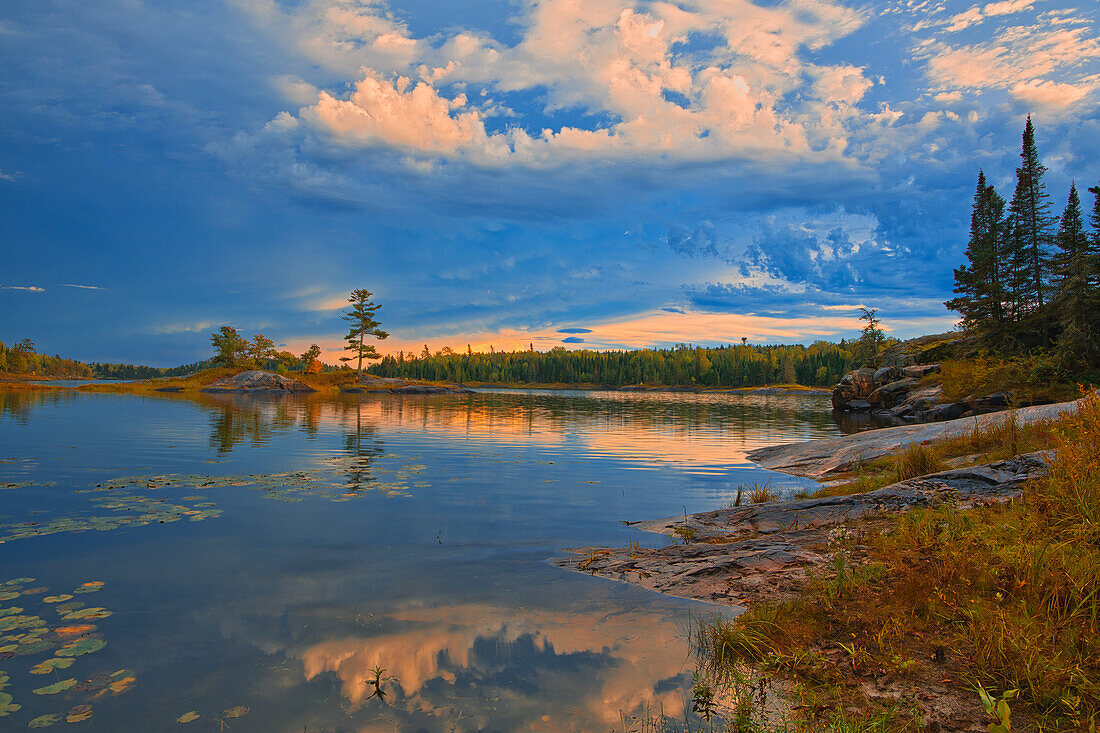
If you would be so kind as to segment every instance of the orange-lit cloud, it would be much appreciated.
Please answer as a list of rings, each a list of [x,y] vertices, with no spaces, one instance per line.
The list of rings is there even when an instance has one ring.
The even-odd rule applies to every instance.
[[[531,614],[503,607],[468,605],[401,610],[391,615],[392,619],[412,626],[411,630],[360,638],[342,638],[315,644],[299,652],[307,680],[330,671],[339,677],[345,697],[355,706],[365,701],[372,691],[373,668],[385,668],[415,710],[433,710],[434,702],[421,697],[429,683],[448,685],[454,682],[456,672],[475,670],[474,645],[479,639],[505,646],[530,636],[538,650],[558,656],[587,653],[608,655],[610,663],[598,673],[587,692],[571,701],[570,729],[589,729],[593,724],[607,730],[620,721],[620,714],[657,709],[676,720],[684,713],[684,696],[679,688],[658,691],[659,683],[685,674],[686,650],[679,644],[653,643],[657,640],[674,640],[682,633],[671,620],[652,613],[565,613],[542,610]]]

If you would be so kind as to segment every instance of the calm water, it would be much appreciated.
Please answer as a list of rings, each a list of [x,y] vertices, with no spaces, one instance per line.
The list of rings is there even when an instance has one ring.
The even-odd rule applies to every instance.
[[[744,453],[758,446],[837,435],[826,397],[544,392],[531,391],[449,396],[247,399],[213,396],[199,400],[60,392],[0,394],[0,582],[32,578],[0,587],[0,666],[11,678],[4,693],[22,708],[0,718],[0,730],[24,730],[33,718],[91,712],[79,731],[313,731],[622,730],[621,718],[651,710],[682,717],[693,665],[684,635],[691,618],[714,608],[555,568],[546,561],[566,546],[667,542],[619,523],[720,507],[731,500],[739,483],[771,480],[788,489],[806,483],[749,465]],[[201,716],[183,727],[175,720],[191,710]],[[377,676],[385,697],[372,696]]]

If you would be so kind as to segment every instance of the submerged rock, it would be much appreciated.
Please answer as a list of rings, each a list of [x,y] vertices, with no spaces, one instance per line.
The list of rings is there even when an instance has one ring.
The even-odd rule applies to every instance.
[[[314,388],[296,379],[269,372],[258,370],[250,370],[220,379],[199,391],[211,393],[304,393],[315,392]]]

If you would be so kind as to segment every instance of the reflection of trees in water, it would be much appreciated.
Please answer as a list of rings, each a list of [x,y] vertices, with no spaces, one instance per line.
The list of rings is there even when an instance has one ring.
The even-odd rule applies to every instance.
[[[375,477],[372,471],[373,463],[385,453],[384,445],[377,435],[377,427],[375,423],[363,419],[361,402],[352,404],[345,403],[341,406],[348,410],[343,414],[347,418],[347,412],[354,412],[354,423],[348,420],[348,430],[344,438],[344,447],[348,457],[345,462],[349,493],[364,488],[364,483],[374,481]]]
[[[349,491],[367,488],[366,484],[375,480],[372,470],[374,462],[385,453],[384,445],[377,435],[378,429],[376,423],[365,418],[362,404],[358,401],[333,400],[317,397],[205,395],[198,400],[212,415],[210,445],[224,455],[246,440],[253,445],[263,445],[274,435],[299,430],[311,438],[317,436],[325,411],[329,412],[344,429],[343,446],[346,454],[338,465],[346,473]]]
[[[771,430],[788,434],[800,426],[821,433],[833,433],[836,425],[826,395],[725,395],[658,393],[645,394],[631,393],[591,395],[502,393],[480,393],[461,400],[452,397],[429,399],[388,400],[378,407],[386,421],[406,425],[419,423],[426,427],[436,426],[443,417],[454,426],[453,415],[461,411],[466,422],[472,426],[507,422],[512,432],[596,428],[647,428],[673,435],[688,435],[702,429],[746,434]]]
[[[200,405],[210,413],[212,420],[209,444],[223,455],[230,452],[238,445],[247,440],[253,445],[263,445],[276,433],[287,433],[297,428],[310,437],[314,437],[319,429],[322,407],[320,403],[282,397],[218,395],[204,395],[196,399]]]
[[[70,400],[75,396],[71,393],[59,390],[25,391],[7,391],[0,389],[0,415],[5,415],[14,421],[23,424],[27,423],[33,410],[42,405],[54,406],[66,400]]]

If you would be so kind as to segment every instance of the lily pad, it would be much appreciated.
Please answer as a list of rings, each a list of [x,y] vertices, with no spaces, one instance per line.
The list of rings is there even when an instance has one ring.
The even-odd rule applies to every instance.
[[[5,601],[14,599],[19,597],[20,593],[16,591],[0,590],[0,601]]]
[[[72,592],[78,594],[84,594],[96,592],[104,588],[105,582],[101,581],[93,581],[89,582],[85,582]]]
[[[75,658],[71,657],[51,657],[31,667],[30,674],[40,675],[49,673],[55,669],[65,669],[71,666],[75,662]]]
[[[222,711],[222,716],[227,719],[239,718],[248,714],[249,708],[245,706],[233,706]]]
[[[14,652],[18,655],[24,656],[42,653],[51,649],[57,646],[52,642],[39,639],[35,639],[19,645],[19,648]]]
[[[68,613],[63,616],[63,620],[88,619],[101,619],[111,616],[112,612],[104,608],[93,607],[82,609]]]
[[[70,710],[65,719],[67,723],[75,723],[84,721],[91,717],[93,713],[93,709],[91,705],[84,704],[75,706]]]
[[[45,622],[39,616],[23,615],[11,615],[0,617],[0,633],[17,629],[31,628],[39,626],[44,626]]]
[[[183,724],[192,722],[202,716],[198,712],[193,710],[185,713],[178,717],[176,721],[178,723]]]
[[[0,617],[16,614],[21,614],[24,609],[16,606],[5,608],[0,608]]]
[[[60,649],[55,652],[55,656],[62,657],[74,657],[96,652],[108,645],[105,639],[84,638],[68,643]]]
[[[8,693],[0,692],[0,717],[6,716],[13,712],[20,710],[22,706],[13,702],[13,697]]]
[[[97,628],[95,625],[87,624],[78,624],[76,625],[64,626],[53,629],[53,633],[59,636],[72,636],[85,635],[93,631]]]
[[[82,608],[87,604],[79,601],[72,601],[74,602],[69,602],[58,605],[55,609],[59,614],[64,615],[70,613],[75,610]]]
[[[76,685],[79,681],[74,678],[70,678],[59,682],[33,690],[33,693],[37,695],[51,695],[59,693],[69,689]]]
[[[65,601],[70,600],[75,596],[68,594],[60,594],[62,595],[51,596],[47,596],[42,599],[44,603],[59,603]]]
[[[131,670],[123,669],[110,674],[100,674],[77,685],[75,689],[82,692],[96,692],[95,697],[99,697],[109,692],[116,696],[128,691],[136,681],[136,676]]]
[[[34,718],[29,722],[27,727],[33,729],[39,729],[49,727],[57,723],[61,720],[61,714],[47,714]]]

